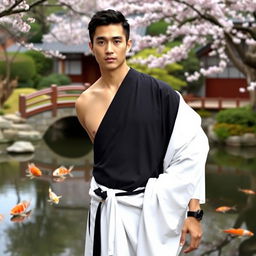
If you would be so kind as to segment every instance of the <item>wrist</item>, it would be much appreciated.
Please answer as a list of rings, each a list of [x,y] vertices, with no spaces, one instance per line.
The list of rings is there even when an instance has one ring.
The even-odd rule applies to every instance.
[[[187,217],[191,217],[197,219],[199,221],[201,221],[203,217],[203,210],[200,209],[196,211],[188,211],[187,213]]]

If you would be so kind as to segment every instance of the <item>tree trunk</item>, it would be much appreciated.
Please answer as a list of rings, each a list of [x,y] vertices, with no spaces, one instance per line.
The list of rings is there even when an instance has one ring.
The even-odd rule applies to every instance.
[[[247,67],[246,71],[247,75],[246,77],[247,81],[247,84],[250,89],[251,82],[256,83],[256,70],[252,68]],[[252,106],[252,107],[256,112],[256,87],[255,87],[250,90],[249,91],[250,98],[250,102]]]
[[[0,80],[0,108],[2,108],[4,104],[4,103],[9,97],[12,93],[15,88],[17,87],[18,83],[17,79],[10,80],[4,79],[5,80]]]

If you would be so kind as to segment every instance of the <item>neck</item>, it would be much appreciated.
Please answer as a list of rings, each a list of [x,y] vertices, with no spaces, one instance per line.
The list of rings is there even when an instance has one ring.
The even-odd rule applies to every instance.
[[[102,72],[101,73],[101,78],[100,78],[104,86],[109,87],[119,87],[121,83],[125,77],[129,70],[130,69],[128,65],[126,64],[121,67],[117,69],[113,70],[105,70]]]

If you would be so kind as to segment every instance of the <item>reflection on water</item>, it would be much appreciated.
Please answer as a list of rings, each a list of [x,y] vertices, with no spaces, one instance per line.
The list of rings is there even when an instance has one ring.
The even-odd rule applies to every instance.
[[[91,176],[92,156],[91,150],[86,155],[79,157],[70,157],[58,155],[48,147],[44,141],[40,141],[36,146],[36,150],[34,154],[24,155],[12,155],[2,154],[0,157],[0,213],[5,217],[0,223],[0,255],[15,256],[51,256],[82,256],[84,252],[85,227],[89,202],[88,189]],[[11,208],[22,200],[32,201],[28,209],[32,213],[23,222],[19,219],[12,219],[10,213]],[[72,172],[73,177],[67,177],[64,181],[60,182],[55,181],[52,175],[53,171],[61,165],[70,166],[75,166]],[[42,170],[43,174],[41,177],[32,179],[26,178],[26,170],[28,162],[33,162]],[[51,205],[47,202],[49,185],[57,195],[62,194],[59,205]],[[70,150],[76,151],[74,144],[86,144],[86,147],[91,149],[91,143],[87,140],[81,140],[81,138],[79,143],[76,141],[69,144]]]
[[[239,188],[256,190],[256,148],[211,148],[207,162],[207,173],[206,177],[207,191],[207,203],[204,207],[206,215],[203,222],[204,230],[204,235],[201,247],[196,252],[190,255],[199,255],[203,256],[208,255],[215,256],[219,255],[224,256],[249,256],[256,255],[256,236],[250,237],[235,238],[223,233],[222,230],[234,227],[248,229],[256,234],[256,221],[255,217],[256,211],[256,195],[247,195],[238,190]],[[234,206],[238,209],[224,214],[215,212],[216,208],[223,205]]]
[[[52,149],[59,146],[58,141],[50,147],[43,141],[36,144],[36,150],[34,154],[18,156],[4,154],[0,155],[0,213],[5,217],[0,222],[0,255],[13,256],[83,256],[84,249],[85,229],[89,199],[88,193],[92,162],[93,157],[91,144],[88,138],[70,141],[65,143],[65,147],[72,151],[71,157],[66,154],[60,155],[60,151]],[[246,188],[256,190],[256,149],[236,149],[212,148],[207,161],[207,204],[203,206],[205,216],[202,222],[204,229],[204,235],[201,246],[197,251],[190,254],[192,256],[208,255],[213,256],[249,256],[256,255],[256,241],[255,236],[251,237],[235,238],[223,233],[222,230],[233,227],[249,229],[256,234],[256,195],[247,195],[240,192],[238,188]],[[31,206],[27,209],[31,211],[31,215],[23,222],[12,222],[10,212],[12,207],[22,200],[31,200]],[[61,165],[70,166],[74,164],[73,177],[68,177],[62,182],[55,181],[52,176],[52,171]],[[26,175],[25,170],[28,162],[33,162],[43,170],[43,177],[30,180]],[[49,185],[57,195],[62,195],[59,205],[51,205],[47,202]],[[223,214],[215,212],[216,208],[223,205],[236,206],[237,210]],[[81,147],[86,147],[85,154],[81,156]],[[78,148],[80,153],[75,153]]]

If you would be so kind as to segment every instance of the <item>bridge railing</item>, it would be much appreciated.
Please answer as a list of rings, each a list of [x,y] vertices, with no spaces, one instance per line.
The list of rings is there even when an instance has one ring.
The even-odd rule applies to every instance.
[[[250,103],[249,99],[243,98],[230,98],[214,97],[208,98],[210,97],[196,97],[192,96],[188,97],[184,96],[184,99],[188,105],[195,109],[207,109],[218,110],[230,108],[235,108],[244,106],[249,104]]]
[[[61,86],[53,85],[49,88],[46,88],[28,95],[21,94],[19,97],[19,110],[21,117],[26,118],[39,113],[46,111],[51,111],[54,118],[57,114],[58,108],[69,107],[74,107],[76,99],[82,92],[88,88],[89,84],[83,85],[71,85]]]

